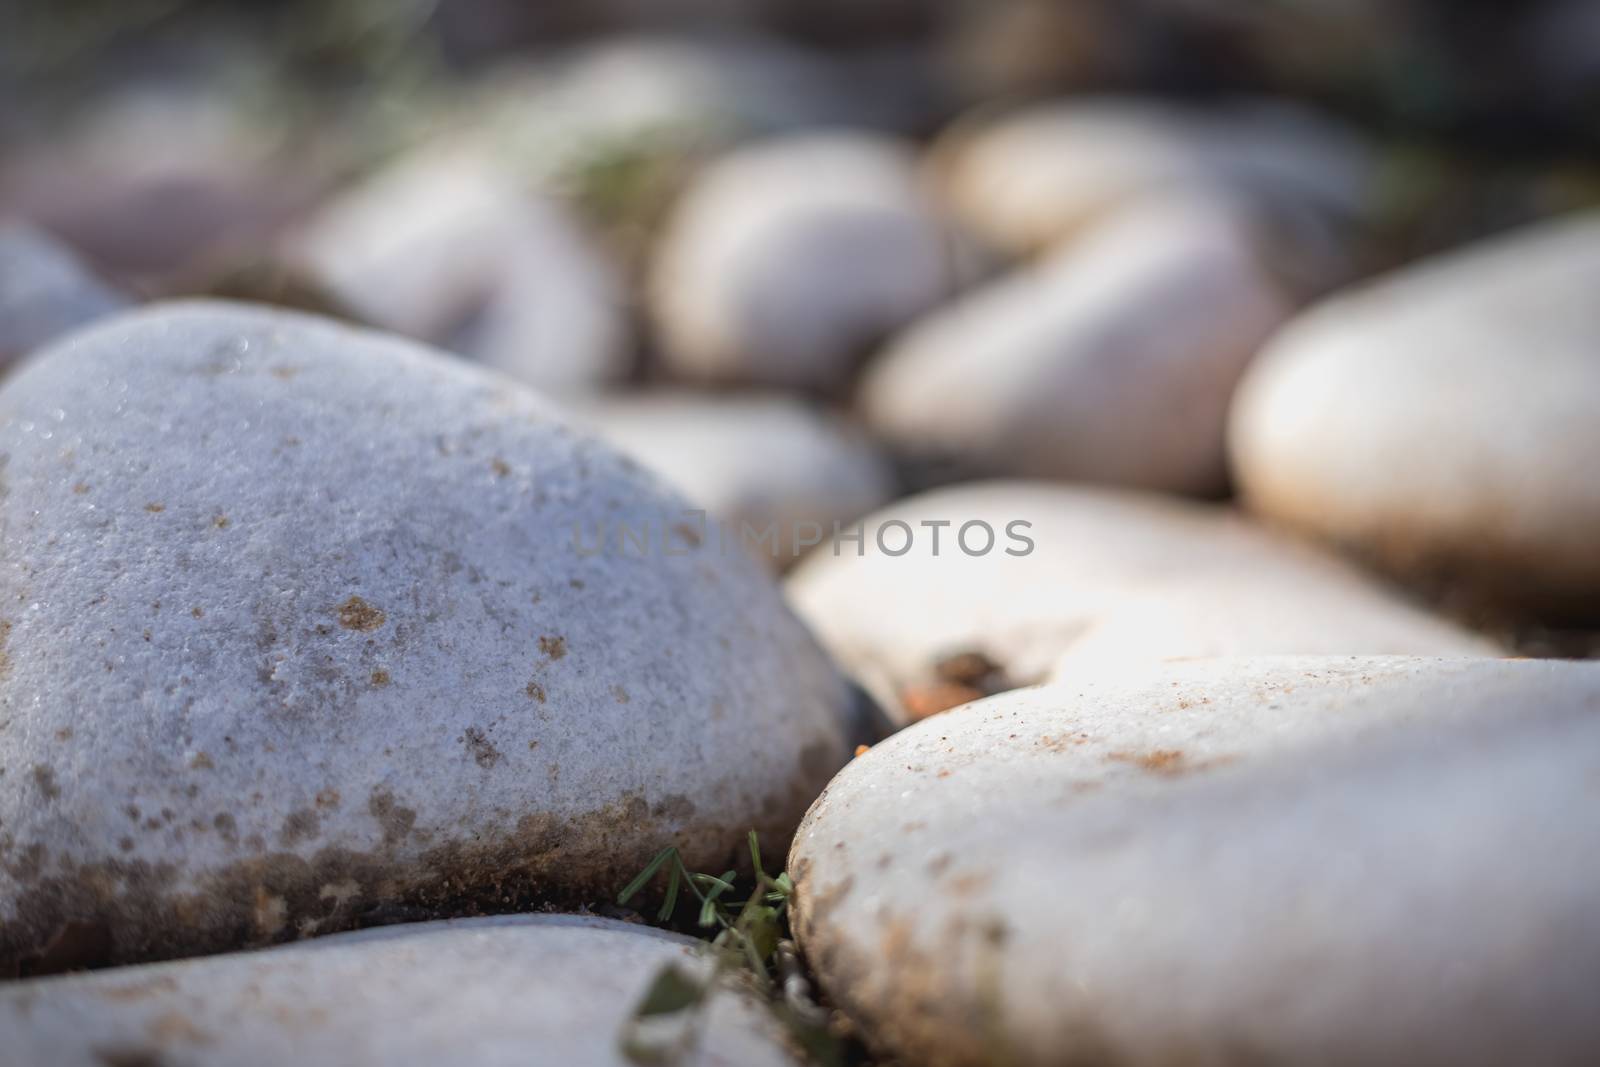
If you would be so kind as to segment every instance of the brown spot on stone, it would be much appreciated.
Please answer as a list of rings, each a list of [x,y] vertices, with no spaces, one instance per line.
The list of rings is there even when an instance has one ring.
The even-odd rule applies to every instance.
[[[78,482],[72,486],[72,492],[76,495],[83,495],[88,493],[90,489],[89,485],[83,482]]]
[[[281,365],[270,368],[269,373],[274,377],[285,381],[292,380],[299,372],[300,368],[286,365]]]
[[[378,790],[369,795],[368,811],[378,822],[383,832],[384,846],[391,847],[404,842],[413,830],[416,819],[416,810],[399,805],[390,791]]]
[[[511,467],[502,458],[496,457],[489,462],[494,473],[500,477],[505,477],[511,475]]]
[[[195,618],[203,618],[205,613],[203,607],[199,606],[194,606],[191,610],[191,615]]]
[[[165,507],[164,503],[158,502],[149,502],[144,506],[146,511],[150,513],[158,514],[165,511]]]
[[[562,659],[567,653],[566,641],[564,637],[551,635],[539,637],[538,642],[540,650],[549,660],[554,661]]]
[[[1118,751],[1110,753],[1105,757],[1109,760],[1132,764],[1149,773],[1165,776],[1174,776],[1217,764],[1219,760],[1210,760],[1197,764],[1189,762],[1182,751],[1176,750],[1155,750],[1145,753]]]
[[[74,730],[70,727],[65,727],[55,731],[55,739],[59,742],[64,742],[70,740],[74,735]]]
[[[370,680],[370,684],[375,687],[381,688],[389,685],[391,681],[391,676],[387,670],[380,668],[375,670],[371,673]]]
[[[627,690],[619,684],[612,687],[612,694],[615,700],[621,704],[630,704],[631,698]]]
[[[697,547],[702,544],[703,536],[699,529],[686,523],[677,523],[672,528],[683,540],[689,547]]]
[[[32,767],[32,774],[37,788],[44,799],[51,800],[60,796],[61,791],[55,780],[53,769],[46,765],[37,764]]]
[[[482,730],[476,727],[466,727],[462,739],[479,766],[486,769],[491,768],[500,761],[502,755],[493,745]]]
[[[358,596],[353,595],[338,607],[338,620],[341,627],[362,632],[370,632],[383,626],[386,620],[385,613]]]
[[[0,620],[0,679],[4,679],[9,674],[11,667],[11,659],[6,649],[12,628],[11,622],[4,620]]]
[[[318,830],[322,830],[322,820],[311,808],[302,808],[297,811],[292,811],[283,820],[283,824],[278,831],[278,844],[287,848],[316,837]]]
[[[199,751],[190,759],[189,766],[192,769],[214,769],[214,763],[209,754],[204,751]]]
[[[993,878],[991,874],[983,872],[976,872],[959,875],[949,880],[949,886],[952,893],[964,896],[971,895],[992,884]]]
[[[168,1011],[152,1020],[147,1026],[148,1033],[153,1040],[163,1044],[180,1041],[192,1044],[209,1044],[214,1040],[211,1035],[197,1026],[190,1019],[175,1011]]]
[[[225,529],[229,527],[231,523],[229,518],[224,514],[218,513],[212,520],[213,527],[219,529]]]
[[[229,813],[224,812],[216,815],[211,822],[214,827],[225,840],[231,843],[237,840],[237,827],[235,818]]]
[[[542,704],[547,701],[547,693],[544,687],[540,683],[535,680],[530,680],[525,689],[526,694],[529,698],[533,699]]]
[[[337,808],[341,802],[341,795],[338,790],[330,787],[319,791],[315,796],[314,800],[317,807],[322,808]]]
[[[118,847],[121,852],[130,852],[135,848],[135,843],[131,837],[125,836],[118,839]]]
[[[157,975],[120,985],[103,987],[98,992],[98,996],[107,1000],[127,1002],[141,1000],[159,994],[176,992],[178,988],[177,980],[169,975]]]

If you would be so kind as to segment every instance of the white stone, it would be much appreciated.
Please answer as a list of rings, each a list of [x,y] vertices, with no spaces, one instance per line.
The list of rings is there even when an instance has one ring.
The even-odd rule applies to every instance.
[[[1270,200],[1289,198],[1348,218],[1368,209],[1376,174],[1373,151],[1358,136],[1336,123],[1289,106],[1249,101],[1215,108],[1180,107],[1138,98],[1112,96],[1036,105],[992,119],[958,124],[936,149],[934,159],[943,190],[958,218],[975,233],[1013,253],[1033,252],[1071,236],[1114,207],[1145,196],[1208,191],[1242,191]]]
[[[1308,1067],[1497,1067],[1509,1063],[1585,1065],[1600,1055],[1600,1024],[1591,997],[1600,976],[1600,915],[1593,905],[1600,853],[1600,665],[1543,662],[1291,657],[1193,662],[1004,694],[917,725],[876,746],[836,777],[800,827],[788,870],[797,880],[796,930],[823,988],[881,1050],[901,1062],[959,1065],[1296,1063]]]
[[[1398,600],[1339,560],[1255,526],[1230,509],[1140,493],[997,481],[957,487],[910,497],[866,517],[864,554],[849,545],[814,552],[793,571],[785,587],[791,602],[840,662],[898,723],[913,717],[918,702],[907,697],[940,682],[939,662],[961,653],[979,653],[998,667],[1007,685],[1026,685],[1101,657],[1145,661],[1178,656],[1269,653],[1488,654],[1495,646]],[[984,555],[966,555],[957,539],[966,523],[987,523],[995,533],[995,547]],[[915,535],[909,553],[889,556],[877,542],[880,530],[890,552],[899,550],[906,536],[893,522],[906,523]],[[1064,666],[1080,640],[1098,652]],[[966,541],[975,552],[986,543],[982,528],[972,527]],[[944,522],[936,556],[930,523]]]
[[[1291,307],[1258,263],[1245,221],[1211,203],[1180,199],[1126,208],[1040,264],[981,288],[918,321],[868,367],[860,395],[864,418],[876,433],[903,453],[960,471],[1098,482],[1197,494],[1216,494],[1226,485],[1225,422],[1234,387],[1261,343],[1288,315]]]
[[[90,272],[69,249],[44,232],[23,223],[4,223],[0,225],[0,372],[14,360],[66,331],[124,307],[125,298]]]
[[[348,164],[349,139],[336,145],[323,133],[287,135],[283,123],[261,120],[285,105],[173,69],[170,77],[146,80],[132,78],[69,121],[61,122],[0,162],[0,205],[61,238],[115,281],[136,281],[153,292],[187,284],[235,257],[257,253],[291,220],[307,210],[326,189],[331,174]],[[257,84],[265,72],[248,70],[249,58],[230,54],[224,64],[239,84]]]
[[[589,1067],[629,1067],[619,1041],[629,1016],[658,972],[671,965],[690,975],[704,975],[708,961],[689,938],[617,921],[566,915],[538,915],[435,922],[334,935],[304,945],[0,985],[0,1027],[11,1062],[96,1067],[114,1063],[204,1063],[221,1067],[391,1067],[457,1064],[463,1067],[524,1067],[531,1062]],[[795,1065],[774,1014],[729,988],[713,997],[685,1064]]]
[[[834,390],[846,384],[869,346],[946,296],[954,286],[955,248],[918,187],[908,148],[893,140],[862,133],[828,132],[760,142],[722,156],[696,177],[674,211],[652,265],[650,299],[669,370],[683,377]]]
[[[788,566],[812,543],[832,539],[836,523],[844,527],[894,496],[895,474],[877,446],[856,426],[823,410],[782,394],[703,394],[671,391],[604,398],[575,412],[607,442],[657,472],[708,512],[706,536],[723,538],[722,547],[746,547],[775,566]]]
[[[1052,667],[1051,678],[1069,680],[1094,672],[1145,668],[1155,661],[1241,655],[1334,654],[1370,649],[1401,650],[1409,654],[1499,655],[1503,652],[1493,641],[1467,633],[1395,597],[1382,594],[1364,577],[1329,569],[1322,580],[1308,581],[1306,573],[1293,568],[1268,566],[1248,572],[1203,572],[1192,577],[1174,575],[1147,586],[1132,586],[1087,623]]]
[[[1294,320],[1270,345],[1241,385],[1230,427],[1230,448],[1238,483],[1249,506],[1273,518],[1362,551],[1411,576],[1460,582],[1495,597],[1592,615],[1600,595],[1600,477],[1595,462],[1600,449],[1600,215],[1558,219],[1422,263],[1330,299]]]
[[[324,289],[367,322],[419,339],[444,344],[526,383],[555,391],[590,386],[621,375],[629,358],[619,279],[556,200],[518,188],[509,175],[485,158],[446,142],[389,167],[334,198],[286,241],[286,255]]]
[[[643,554],[586,546],[596,523],[664,526],[689,505],[638,466],[567,423],[535,394],[419,346],[305,316],[218,303],[175,303],[113,318],[58,343],[8,380],[0,400],[0,965],[38,971],[79,962],[132,961],[285,940],[369,921],[609,897],[663,845],[677,843],[702,870],[724,862],[751,828],[781,839],[846,755],[846,686],[752,560],[654,544]]]

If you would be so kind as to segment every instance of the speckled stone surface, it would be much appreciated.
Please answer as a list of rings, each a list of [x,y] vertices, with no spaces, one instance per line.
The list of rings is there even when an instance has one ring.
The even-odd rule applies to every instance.
[[[1600,1051],[1593,991],[1600,979],[1600,915],[1593,905],[1600,853],[1600,665],[1505,660],[1287,657],[1176,663],[998,695],[918,724],[873,747],[837,777],[803,822],[788,867],[798,886],[797,932],[823,986],[884,1052],[929,1067],[1111,1063],[1133,1065],[1275,1063],[1425,1067],[1592,1064]]]
[[[661,967],[672,965],[694,974],[707,964],[690,938],[610,920],[558,914],[445,921],[350,933],[264,951],[0,985],[0,1025],[6,1062],[86,1067],[139,1063],[228,1067],[392,1067],[458,1064],[464,1067],[524,1067],[531,1063],[588,1067],[627,1067],[619,1042],[627,1018]],[[777,1067],[798,1062],[785,1050],[776,1016],[731,991],[717,995],[707,1010],[697,1043],[680,1062],[698,1067]]]
[[[175,303],[114,318],[63,341],[8,382],[0,400],[0,964],[25,970],[213,951],[326,932],[364,921],[513,908],[531,901],[606,898],[667,842],[683,845],[694,863],[719,864],[752,827],[783,837],[846,755],[844,683],[753,561],[656,544],[648,551],[594,551],[597,523],[661,527],[689,505],[640,468],[566,423],[548,404],[503,380],[412,344],[302,316],[228,304]]]

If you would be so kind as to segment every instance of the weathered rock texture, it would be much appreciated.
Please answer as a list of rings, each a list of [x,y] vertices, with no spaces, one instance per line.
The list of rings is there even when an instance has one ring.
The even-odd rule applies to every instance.
[[[1591,1064],[1600,1053],[1600,1021],[1591,1006],[1600,971],[1600,917],[1592,903],[1600,859],[1600,665],[1474,660],[1267,658],[1186,663],[1000,695],[917,725],[874,747],[836,778],[802,823],[789,866],[798,888],[797,931],[824,987],[885,1053],[929,1066],[1279,1063],[1424,1067]]]
[[[649,553],[583,550],[598,523],[662,526],[688,505],[643,470],[565,422],[535,395],[418,346],[303,316],[223,304],[179,303],[114,318],[58,343],[0,390],[0,964],[24,970],[158,958],[268,943],[374,921],[510,909],[531,902],[607,898],[665,843],[680,843],[694,863],[720,864],[752,827],[783,837],[844,757],[845,685],[752,561],[653,544]]]

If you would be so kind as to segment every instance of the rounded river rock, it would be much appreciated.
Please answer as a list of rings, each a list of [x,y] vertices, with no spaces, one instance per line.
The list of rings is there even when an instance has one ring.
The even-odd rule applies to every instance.
[[[1600,912],[1593,905],[1600,855],[1600,665],[1478,659],[1278,658],[1173,663],[996,696],[913,726],[871,749],[837,777],[803,822],[788,865],[798,891],[797,932],[825,990],[895,1061],[939,1067],[1002,1063],[1023,1067],[1082,1064],[1457,1067],[1594,1064],[1600,1056],[1600,1019],[1592,1000],[1600,975]]]
[[[617,547],[616,527],[662,529],[689,506],[648,473],[566,422],[534,394],[415,345],[304,316],[218,303],[174,303],[114,318],[57,343],[0,390],[0,968],[34,971],[225,950],[384,921],[608,897],[666,843],[682,845],[691,863],[720,864],[751,828],[782,838],[845,756],[845,684],[754,562],[675,546]]]
[[[214,1067],[425,1067],[445,1063],[474,1067],[559,1064],[565,1067],[628,1067],[621,1043],[627,1019],[660,969],[671,965],[687,975],[703,974],[708,963],[688,937],[603,919],[559,914],[443,921],[349,933],[264,951],[11,983],[0,987],[0,1030],[17,1062],[83,1067],[135,1064],[205,1064]],[[687,1067],[787,1067],[797,1062],[785,1049],[778,1017],[730,991],[711,997],[696,1042],[679,1062]]]

